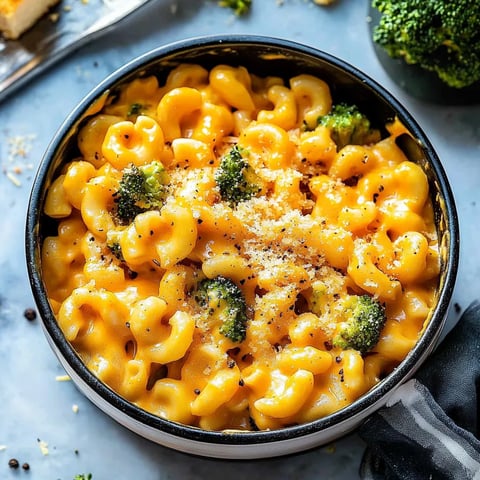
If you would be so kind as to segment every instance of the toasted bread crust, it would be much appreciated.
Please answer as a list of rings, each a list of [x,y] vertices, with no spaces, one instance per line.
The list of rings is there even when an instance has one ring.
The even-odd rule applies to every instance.
[[[0,0],[0,30],[5,38],[10,39],[17,39],[23,33],[36,23],[48,10],[52,6],[60,0]]]

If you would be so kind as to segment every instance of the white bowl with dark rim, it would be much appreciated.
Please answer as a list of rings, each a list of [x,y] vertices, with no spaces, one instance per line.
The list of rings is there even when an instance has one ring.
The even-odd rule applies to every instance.
[[[202,456],[232,459],[250,459],[280,456],[306,450],[332,441],[355,429],[371,414],[383,406],[398,386],[411,377],[434,348],[444,327],[452,295],[458,267],[459,235],[454,199],[442,165],[429,140],[411,114],[384,88],[359,70],[341,60],[314,48],[286,40],[259,36],[237,35],[224,35],[189,39],[161,47],[135,59],[112,74],[89,93],[66,119],[48,147],[35,178],[28,207],[26,227],[26,257],[31,286],[47,340],[68,374],[80,390],[100,409],[119,423],[147,439],[173,449]],[[75,138],[89,108],[107,91],[114,92],[118,87],[140,76],[156,75],[161,83],[172,68],[184,62],[201,64],[208,69],[219,63],[244,66],[251,72],[262,76],[271,75],[289,78],[302,72],[315,75],[325,80],[331,88],[333,100],[355,103],[371,120],[373,125],[382,126],[397,117],[407,128],[415,140],[401,145],[408,157],[422,166],[429,180],[431,196],[441,248],[442,263],[439,285],[431,318],[415,346],[397,368],[372,389],[348,406],[326,417],[307,423],[271,431],[229,432],[208,431],[166,420],[147,412],[127,401],[99,380],[84,364],[59,327],[49,302],[42,276],[40,248],[44,237],[51,233],[52,223],[43,214],[46,191],[66,159],[75,157],[76,147]]]

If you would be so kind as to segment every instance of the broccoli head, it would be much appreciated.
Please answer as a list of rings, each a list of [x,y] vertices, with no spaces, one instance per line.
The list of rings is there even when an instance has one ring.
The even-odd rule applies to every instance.
[[[205,279],[200,282],[195,293],[195,299],[200,306],[206,308],[210,317],[214,320],[218,320],[221,324],[219,332],[234,342],[241,342],[246,338],[247,315],[246,301],[240,288],[231,280],[222,276],[218,276],[212,279]]]
[[[362,145],[375,142],[380,139],[380,135],[379,131],[371,128],[370,121],[364,114],[360,112],[357,106],[340,103],[333,106],[329,114],[318,117],[318,124],[330,129],[330,133],[331,137],[339,149],[349,144],[353,144]]]
[[[228,154],[224,155],[216,172],[215,177],[216,183],[219,189],[222,200],[227,201],[230,205],[235,206],[240,202],[248,200],[259,193],[262,189],[262,182],[253,169],[241,154],[245,152],[235,145]]]
[[[434,72],[450,87],[463,88],[480,80],[480,2],[472,0],[372,0],[372,6],[381,13],[379,22],[373,31],[373,41],[380,46],[393,58],[403,58],[408,64],[415,64],[426,70]]]
[[[116,217],[121,224],[130,224],[136,216],[143,212],[162,207],[165,194],[165,186],[167,182],[167,175],[163,166],[161,163],[155,161],[151,163],[140,167],[132,165],[123,171],[118,190],[113,194],[116,205]]]
[[[219,5],[222,7],[230,8],[234,11],[236,15],[242,15],[246,14],[250,11],[252,0],[219,0]]]
[[[333,340],[333,346],[344,349],[354,349],[364,354],[372,348],[378,343],[381,331],[385,324],[386,320],[385,307],[368,295],[352,295],[347,300],[345,304],[345,313],[346,317],[345,321],[340,324],[340,328]]]

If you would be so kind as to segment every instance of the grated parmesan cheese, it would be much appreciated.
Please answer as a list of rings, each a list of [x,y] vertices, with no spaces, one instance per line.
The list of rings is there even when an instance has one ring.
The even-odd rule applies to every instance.
[[[272,269],[286,262],[290,262],[294,264],[305,268],[311,279],[315,277],[319,267],[323,265],[324,261],[315,249],[310,248],[298,239],[302,232],[306,232],[316,226],[316,222],[308,215],[303,215],[300,210],[286,210],[284,206],[278,202],[274,202],[270,199],[259,197],[239,205],[235,210],[234,214],[246,228],[250,235],[243,243],[244,253],[249,258],[253,271],[257,274],[262,271]]]
[[[19,157],[26,158],[32,149],[33,142],[36,138],[36,134],[29,134],[27,135],[20,135],[11,137],[7,139],[8,149],[8,161],[12,162]]]
[[[26,160],[28,158],[33,146],[33,143],[36,138],[36,134],[29,134],[27,135],[20,135],[11,137],[7,139],[7,160],[3,163],[2,168],[6,176],[15,186],[20,187],[22,184],[19,177],[25,170],[32,170],[34,165]]]

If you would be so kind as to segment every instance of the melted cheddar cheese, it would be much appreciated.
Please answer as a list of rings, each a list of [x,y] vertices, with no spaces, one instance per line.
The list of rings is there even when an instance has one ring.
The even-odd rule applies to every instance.
[[[42,251],[43,278],[60,327],[90,370],[125,399],[162,418],[211,430],[276,429],[324,417],[352,403],[392,371],[415,345],[433,307],[440,268],[438,244],[426,175],[418,165],[409,161],[395,143],[395,137],[406,130],[397,122],[387,126],[391,134],[370,144],[337,147],[328,128],[317,124],[317,118],[332,110],[330,88],[323,80],[304,74],[285,81],[276,77],[261,78],[241,67],[218,65],[209,71],[198,65],[186,64],[173,69],[162,86],[154,76],[133,80],[88,119],[78,135],[78,158],[70,158],[49,189],[44,211],[58,222],[58,233],[44,239]],[[195,300],[194,292],[202,278],[227,277],[240,289],[247,305],[246,337],[237,343],[221,334],[208,312]],[[345,317],[345,300],[353,295],[368,295],[385,305],[387,319],[378,342],[367,354],[334,346],[331,341]],[[161,163],[168,177],[162,207],[143,210],[128,224],[117,221],[115,197],[125,170],[153,163]],[[255,195],[235,205],[223,200],[215,179],[221,160],[235,145],[241,149],[262,187]],[[112,240],[122,253],[111,250]]]

